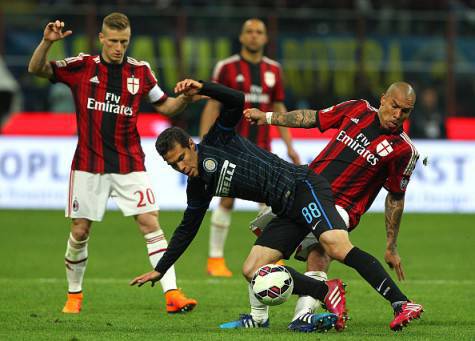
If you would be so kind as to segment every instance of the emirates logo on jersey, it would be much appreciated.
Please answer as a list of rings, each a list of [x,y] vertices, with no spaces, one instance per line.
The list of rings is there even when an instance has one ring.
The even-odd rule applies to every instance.
[[[366,148],[370,146],[370,142],[364,134],[360,133],[354,139],[350,136],[343,130],[341,130],[336,137],[336,140],[344,144],[358,154],[367,161],[370,165],[375,166],[380,159],[368,149]]]
[[[127,106],[120,104],[121,96],[110,92],[106,92],[105,101],[103,102],[90,97],[87,100],[87,109],[101,111],[116,114],[131,116],[133,115],[133,107]]]
[[[376,150],[377,154],[383,157],[386,156],[393,151],[393,149],[389,142],[385,139],[376,146]]]
[[[245,102],[248,103],[261,103],[266,104],[270,103],[270,98],[269,94],[263,93],[263,89],[261,86],[252,84],[250,87],[250,93],[245,93]]]
[[[138,78],[133,77],[129,77],[128,79],[127,77],[127,90],[133,95],[137,94],[138,92],[140,83]]]

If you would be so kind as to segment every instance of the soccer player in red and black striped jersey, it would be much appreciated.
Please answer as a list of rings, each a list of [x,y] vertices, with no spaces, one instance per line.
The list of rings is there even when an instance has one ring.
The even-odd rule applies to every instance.
[[[366,100],[355,100],[347,101],[323,110],[298,110],[287,113],[268,112],[252,109],[245,111],[245,117],[258,124],[272,124],[290,127],[318,128],[321,132],[333,128],[336,132],[327,145],[311,163],[310,168],[316,173],[322,175],[330,182],[337,209],[347,225],[350,232],[359,222],[361,215],[367,211],[380,191],[383,187],[388,191],[385,208],[387,237],[385,259],[389,266],[395,269],[399,280],[404,280],[404,274],[397,248],[397,238],[404,205],[404,194],[419,156],[418,152],[407,135],[402,129],[402,124],[409,116],[415,104],[415,92],[409,84],[404,82],[398,82],[391,85],[382,97],[379,109],[373,108]],[[325,279],[330,261],[314,237],[308,236],[297,250],[295,257],[308,260],[307,275],[316,275]],[[390,324],[391,329],[397,330],[403,327],[412,318],[420,316],[422,306],[408,302],[392,302],[397,317]],[[297,305],[294,321],[299,317],[315,310],[317,303],[311,296],[300,299]],[[384,294],[389,288],[387,283],[374,283],[375,289]]]
[[[66,215],[72,219],[71,231],[67,244],[65,259],[68,288],[68,299],[63,309],[63,313],[80,313],[83,298],[82,283],[88,257],[87,247],[92,221],[101,221],[109,198],[113,197],[125,216],[133,216],[145,238],[150,262],[154,268],[167,248],[167,242],[158,222],[158,205],[144,165],[144,157],[137,129],[138,109],[142,99],[147,98],[159,112],[171,115],[183,110],[193,97],[181,95],[176,98],[169,97],[160,89],[148,63],[139,61],[127,56],[126,51],[130,41],[131,29],[127,16],[121,13],[112,13],[104,18],[99,38],[102,47],[101,54],[93,56],[84,54],[62,60],[47,62],[47,54],[53,43],[72,34],[70,30],[63,32],[64,22],[58,21],[47,23],[42,40],[34,52],[29,65],[29,72],[56,82],[62,82],[70,87],[75,101],[78,141],[71,168]],[[160,282],[165,293],[168,313],[173,313],[189,311],[197,304],[196,300],[186,298],[181,291],[177,289],[175,273],[173,268]]]
[[[286,108],[284,104],[284,88],[282,78],[282,72],[280,64],[264,55],[264,48],[268,40],[265,23],[258,19],[249,19],[243,24],[239,38],[241,45],[241,52],[216,63],[212,78],[213,81],[243,92],[245,96],[245,108],[257,107],[264,111],[274,111],[285,112]],[[209,254],[207,270],[211,276],[228,277],[232,275],[231,271],[227,268],[224,258],[224,246],[231,223],[231,213],[234,203],[234,198],[221,198],[219,206],[212,213],[211,220],[209,246]],[[239,134],[266,150],[270,150],[271,142],[269,126],[255,126],[242,119],[236,129]],[[221,104],[217,100],[210,99],[206,105],[201,117],[200,134],[202,138],[209,130],[216,120],[220,111]],[[300,163],[299,157],[293,148],[291,137],[287,127],[279,127],[280,134],[287,147],[288,156],[296,164]]]

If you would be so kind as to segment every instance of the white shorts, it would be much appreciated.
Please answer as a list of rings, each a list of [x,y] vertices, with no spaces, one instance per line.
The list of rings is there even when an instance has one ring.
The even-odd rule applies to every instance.
[[[133,172],[126,174],[98,174],[75,170],[70,172],[68,195],[68,200],[65,212],[66,217],[75,218],[85,218],[92,221],[101,221],[105,212],[109,197],[113,198],[116,203],[125,216],[131,216],[153,211],[158,211],[159,207],[150,181],[146,172]]]
[[[269,208],[261,213],[251,222],[249,227],[254,234],[259,235],[267,225],[276,215],[272,213],[271,208]],[[294,257],[299,260],[306,261],[307,258],[310,251],[318,242],[314,234],[313,233],[309,233],[297,248]],[[346,227],[349,228],[349,216],[345,209],[338,205],[335,205],[335,207],[345,223]]]

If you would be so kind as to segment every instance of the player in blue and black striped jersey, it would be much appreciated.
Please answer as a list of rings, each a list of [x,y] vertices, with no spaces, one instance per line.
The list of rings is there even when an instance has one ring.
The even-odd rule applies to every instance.
[[[241,92],[213,83],[202,83],[192,80],[184,80],[175,87],[176,92],[188,95],[204,95],[220,101],[223,105],[220,116],[200,144],[195,144],[189,135],[180,128],[173,127],[166,130],[157,138],[156,149],[166,162],[176,170],[188,176],[187,193],[187,207],[182,221],[175,231],[167,250],[153,271],[135,278],[130,284],[140,286],[149,281],[154,284],[181,255],[196,236],[211,200],[215,196],[230,197],[267,203],[277,215],[258,238],[243,266],[243,274],[249,282],[258,268],[263,265],[275,262],[282,258],[288,259],[309,231],[313,233],[330,256],[355,269],[375,288],[383,282],[389,283],[389,290],[379,293],[390,302],[407,301],[407,297],[400,291],[377,259],[351,244],[345,224],[336,210],[330,186],[325,178],[311,171],[305,166],[293,165],[258,147],[235,132],[234,128],[241,118],[245,99]],[[311,320],[319,330],[330,329],[333,321],[337,330],[341,330],[345,327],[346,313],[345,291],[341,280],[319,281],[299,273],[287,266],[294,280],[294,294],[301,295],[305,294],[324,301],[328,310],[336,315],[326,315],[328,324],[323,323],[319,315]],[[264,327],[269,324],[256,314],[243,316],[225,327]]]

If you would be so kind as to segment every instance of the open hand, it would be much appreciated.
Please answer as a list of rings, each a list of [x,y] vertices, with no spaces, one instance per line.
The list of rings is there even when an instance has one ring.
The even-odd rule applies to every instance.
[[[262,125],[267,124],[266,117],[266,113],[256,108],[251,108],[249,109],[245,109],[243,113],[245,119],[251,123],[252,124]]]
[[[203,84],[199,82],[192,79],[183,79],[185,80],[180,81],[175,85],[174,92],[177,94],[183,94],[187,96],[190,96],[197,95],[203,86]]]
[[[402,281],[405,280],[405,276],[402,265],[400,256],[399,255],[397,251],[398,250],[391,250],[387,249],[385,253],[384,258],[386,262],[390,268],[395,270],[396,274],[397,274],[398,280]]]
[[[70,30],[63,32],[63,29],[65,25],[63,21],[55,20],[57,21],[48,23],[44,31],[44,35],[43,40],[53,42],[64,38],[72,34],[72,31]]]
[[[192,79],[186,79],[179,82],[175,85],[174,93],[183,95],[188,102],[195,102],[200,100],[210,98],[207,96],[199,95],[199,91],[203,88],[203,84],[199,82]]]
[[[156,271],[152,271],[147,273],[146,273],[139,276],[133,279],[129,284],[129,285],[133,286],[137,284],[140,287],[146,283],[151,281],[151,286],[153,287],[154,286],[156,282],[160,280],[162,276],[162,274]]]

